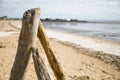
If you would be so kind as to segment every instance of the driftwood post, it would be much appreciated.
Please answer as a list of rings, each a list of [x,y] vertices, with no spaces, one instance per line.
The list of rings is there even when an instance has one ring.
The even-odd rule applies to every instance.
[[[45,51],[47,57],[50,65],[53,71],[55,76],[56,76],[57,80],[66,80],[65,77],[65,76],[62,69],[55,56],[50,46],[49,41],[49,40],[46,34],[43,26],[41,21],[39,22],[38,31],[38,37]]]
[[[41,80],[39,79],[44,80],[50,80],[48,74],[45,75],[48,75],[44,77],[44,75],[43,77],[45,70],[44,72],[45,68],[42,70],[42,69],[45,66],[41,64],[43,63],[40,63],[42,59],[41,58],[37,58],[39,57],[35,54],[39,53],[35,51],[35,43],[37,36],[38,26],[40,18],[39,17],[40,13],[40,9],[38,8],[34,8],[36,9],[32,9],[25,12],[23,16],[22,27],[19,39],[17,53],[15,58],[15,62],[14,63],[11,71],[10,78],[9,80],[22,80],[24,79],[23,75],[24,76],[25,71],[28,64],[29,59],[31,51],[33,54],[33,59],[36,67],[36,65],[37,63],[39,64],[42,66],[44,66],[42,67],[41,67],[42,72],[43,72],[42,75],[38,76],[39,78],[37,79]],[[39,70],[35,68],[37,70],[35,71]],[[39,71],[37,72],[41,72],[41,71]],[[44,78],[44,79],[41,78],[45,77]],[[38,60],[41,59],[40,61]],[[36,64],[36,60],[37,62]],[[37,67],[39,67],[38,65]]]
[[[34,45],[35,43],[37,32],[39,20],[40,11],[39,8],[35,8],[37,9],[32,9],[25,12],[23,16],[22,27],[19,39],[17,53],[15,58],[15,62],[14,63],[11,71],[10,80],[22,80],[27,66],[29,60],[31,49]]]

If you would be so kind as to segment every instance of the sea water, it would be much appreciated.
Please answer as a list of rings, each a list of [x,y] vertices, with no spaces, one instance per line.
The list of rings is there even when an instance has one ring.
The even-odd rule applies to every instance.
[[[83,35],[88,36],[101,38],[106,39],[112,40],[120,42],[120,23],[91,23],[87,22],[89,23],[75,22],[43,22],[43,26],[44,24],[45,28],[55,30],[67,32],[73,33],[79,35]]]

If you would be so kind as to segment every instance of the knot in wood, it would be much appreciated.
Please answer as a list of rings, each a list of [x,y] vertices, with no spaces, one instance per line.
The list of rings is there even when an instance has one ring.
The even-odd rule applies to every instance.
[[[31,50],[34,56],[35,54],[38,58],[39,57],[38,48],[33,48],[32,46]]]

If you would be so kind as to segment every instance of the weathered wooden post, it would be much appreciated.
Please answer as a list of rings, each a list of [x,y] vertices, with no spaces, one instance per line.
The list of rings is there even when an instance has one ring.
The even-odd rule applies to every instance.
[[[40,13],[40,9],[38,8],[34,8],[36,9],[32,9],[25,12],[23,16],[22,27],[20,35],[18,44],[17,55],[16,55],[14,64],[12,68],[10,78],[9,80],[22,80],[25,78],[23,77],[28,63],[30,55],[30,54],[32,51],[34,55],[35,42],[37,37],[38,25],[40,19],[39,17]],[[41,79],[44,80],[46,79]]]
[[[13,65],[10,77],[10,80],[22,80],[23,78],[23,76],[25,72],[25,70],[27,66],[29,60],[31,49],[34,45],[35,43],[37,32],[39,20],[40,10],[39,8],[35,8],[37,9],[32,9],[25,12],[23,16],[22,27],[19,39],[18,47],[17,52],[17,56],[16,54],[14,65]]]
[[[49,40],[46,34],[43,26],[40,20],[38,28],[38,37],[46,53],[46,55],[50,64],[51,67],[53,71],[55,76],[56,76],[57,80],[66,80],[65,77],[65,76],[62,69],[55,56],[50,46],[49,41]]]

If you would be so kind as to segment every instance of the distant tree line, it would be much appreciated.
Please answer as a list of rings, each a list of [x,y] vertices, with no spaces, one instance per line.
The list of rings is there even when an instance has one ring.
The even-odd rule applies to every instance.
[[[58,18],[54,19],[48,18],[44,18],[46,19],[41,19],[41,21],[52,22],[87,22],[89,21],[75,19],[71,19],[67,20],[68,19],[60,19]],[[0,17],[0,19],[5,20],[22,20],[22,18],[8,18],[7,16],[4,16]]]
[[[84,20],[72,19],[69,20],[65,19],[60,19],[58,18],[54,19],[48,18],[44,18],[46,19],[41,19],[41,21],[54,22],[88,22]]]
[[[1,19],[7,19],[7,16],[3,16],[1,17],[0,18]]]
[[[8,18],[7,16],[4,16],[0,17],[0,19],[5,20],[21,20],[21,18]]]

